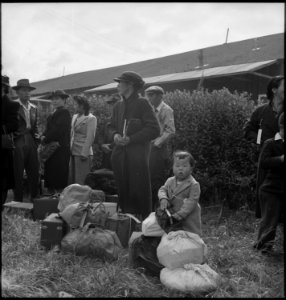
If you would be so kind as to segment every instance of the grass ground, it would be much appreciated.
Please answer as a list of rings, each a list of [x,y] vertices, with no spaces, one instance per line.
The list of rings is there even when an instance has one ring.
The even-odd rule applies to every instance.
[[[192,297],[197,296],[168,290],[160,284],[159,279],[148,276],[128,267],[128,253],[123,249],[117,262],[111,263],[105,263],[96,259],[74,256],[70,254],[65,254],[52,250],[47,252],[39,247],[40,234],[40,223],[27,218],[22,214],[12,214],[4,211],[2,215],[2,297],[58,297],[60,291],[64,291],[76,297]],[[203,238],[208,247],[208,264],[221,275],[221,282],[217,290],[204,296],[217,298],[228,297],[245,297],[249,298],[272,297],[284,298],[284,262],[282,230],[279,226],[275,247],[277,255],[273,257],[265,257],[251,248],[256,236],[258,223],[249,211],[240,211],[234,212],[226,211],[219,225],[217,221],[219,213],[215,208],[203,209]]]

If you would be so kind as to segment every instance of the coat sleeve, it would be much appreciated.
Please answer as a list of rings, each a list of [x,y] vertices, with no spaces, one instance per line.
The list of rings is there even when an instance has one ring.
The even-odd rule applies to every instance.
[[[165,144],[175,133],[174,114],[172,109],[168,108],[164,113],[164,119],[163,130],[162,135],[157,138],[156,140],[159,145]]]
[[[18,125],[19,119],[19,117],[18,113],[20,106],[20,104],[16,102],[11,102],[9,106],[9,111],[7,121],[3,126],[5,127],[6,134],[9,134],[13,132],[17,131],[19,124]]]
[[[36,142],[39,143],[40,141],[39,125],[40,120],[39,119],[39,112],[37,106],[35,109],[35,119],[36,117],[33,130],[33,136]]]
[[[117,128],[118,120],[118,113],[119,103],[116,103],[113,108],[112,111],[112,115],[110,119],[110,123],[109,121],[106,130],[107,128],[107,139],[112,141],[112,143],[114,139],[114,135],[117,133],[119,133],[119,129]]]
[[[168,188],[171,183],[172,179],[170,178],[168,178],[164,185],[160,188],[158,192],[158,196],[159,202],[163,199],[167,199],[169,203],[168,191]]]
[[[281,160],[280,156],[273,156],[273,143],[274,143],[273,139],[269,139],[264,142],[260,155],[260,163],[262,168],[265,169],[274,169],[281,168],[283,167],[283,163]]]
[[[89,118],[87,122],[87,130],[86,139],[84,144],[82,148],[81,155],[87,157],[89,156],[90,152],[90,148],[92,145],[94,141],[95,135],[96,134],[97,120],[95,116],[93,116]]]
[[[250,118],[246,123],[244,127],[244,135],[247,140],[253,143],[256,143],[257,139],[258,129],[259,131],[260,113],[260,108],[257,108],[252,114]]]
[[[160,129],[159,124],[154,112],[153,111],[151,105],[144,99],[142,99],[141,105],[140,109],[142,110],[142,122],[143,128],[139,131],[134,134],[129,136],[130,140],[130,144],[140,143],[144,143],[152,140],[156,138],[160,135]]]
[[[55,118],[55,119],[49,128],[45,133],[45,143],[49,143],[53,141],[56,141],[61,142],[62,138],[65,134],[66,132],[70,132],[71,121],[71,117],[69,111],[67,110],[63,110],[62,112],[58,114],[57,118]]]
[[[178,211],[173,215],[179,220],[185,219],[193,210],[194,210],[198,203],[200,195],[200,186],[198,182],[196,182],[191,186],[189,198],[185,198],[183,201],[183,204],[179,211]]]

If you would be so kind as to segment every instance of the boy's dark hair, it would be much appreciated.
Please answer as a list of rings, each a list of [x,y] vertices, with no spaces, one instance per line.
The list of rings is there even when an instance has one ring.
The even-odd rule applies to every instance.
[[[267,89],[267,97],[270,101],[271,103],[274,97],[274,95],[272,89],[275,88],[277,89],[279,87],[280,83],[284,78],[284,76],[281,75],[277,76],[276,76],[272,78],[268,84]]]
[[[186,159],[186,158],[188,159],[191,166],[192,167],[194,167],[196,162],[192,155],[187,151],[183,150],[176,150],[173,154],[173,164],[175,160],[175,158],[180,159]]]
[[[90,109],[90,105],[86,97],[77,95],[73,97],[74,101],[76,101],[79,106],[83,106],[84,110],[84,114],[87,115],[89,114]]]
[[[283,111],[279,117],[278,122],[279,129],[280,128],[284,128],[284,113]]]

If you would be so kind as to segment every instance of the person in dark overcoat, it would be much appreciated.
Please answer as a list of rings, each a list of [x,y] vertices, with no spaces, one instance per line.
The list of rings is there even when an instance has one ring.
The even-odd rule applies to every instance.
[[[109,131],[115,145],[112,152],[111,159],[111,163],[118,189],[119,197],[119,206],[122,212],[134,214],[141,219],[147,217],[152,210],[150,174],[149,169],[150,142],[159,136],[160,132],[160,128],[154,112],[148,100],[138,95],[139,90],[144,87],[144,82],[141,76],[134,72],[125,72],[119,77],[114,79],[118,84],[118,93],[122,96],[122,100],[118,101],[114,106]]]
[[[45,185],[48,189],[49,193],[58,193],[62,191],[68,184],[69,169],[70,153],[70,143],[71,121],[71,116],[69,111],[65,107],[66,99],[70,96],[61,90],[55,90],[50,97],[52,104],[55,109],[53,113],[48,117],[47,122],[46,128],[41,138],[42,143],[47,144],[54,142],[58,142],[60,145],[52,155],[48,159],[45,163],[44,170],[44,179]]]
[[[264,104],[256,108],[252,114],[250,118],[246,123],[244,129],[245,138],[254,145],[257,144],[257,151],[256,155],[258,160],[257,165],[256,188],[256,217],[261,219],[261,212],[258,197],[259,192],[259,188],[263,181],[265,176],[265,173],[264,169],[260,167],[259,154],[265,141],[268,139],[273,138],[278,131],[279,131],[278,122],[279,117],[284,110],[284,76],[277,76],[272,78],[268,84],[267,89],[267,96],[269,103]]]
[[[261,210],[261,220],[259,227],[257,241],[253,247],[265,254],[270,254],[273,249],[273,245],[276,233],[277,226],[280,220],[283,220],[284,204],[285,199],[284,176],[284,113],[281,113],[279,120],[279,125],[280,131],[276,134],[274,138],[266,140],[261,151],[260,156],[261,167],[265,170],[266,175],[262,183],[259,188],[259,198]]]
[[[20,104],[19,115],[19,126],[17,132],[14,133],[15,148],[14,155],[14,170],[15,178],[14,201],[23,202],[24,182],[24,170],[26,173],[29,187],[30,199],[31,203],[39,195],[39,163],[37,150],[40,142],[39,125],[39,114],[37,106],[30,102],[30,92],[36,89],[31,86],[28,79],[20,79],[16,86],[12,87],[16,92],[19,98],[16,101]]]
[[[15,132],[18,128],[19,124],[18,119],[18,112],[20,107],[20,103],[10,100],[8,96],[9,92],[9,77],[5,76],[1,76],[2,78],[2,121],[1,134],[11,134]],[[2,209],[7,197],[7,193],[9,189],[13,189],[15,184],[14,176],[13,159],[14,149],[8,149],[1,147],[1,156],[2,164],[1,162],[2,174],[2,197],[1,201],[2,205]]]

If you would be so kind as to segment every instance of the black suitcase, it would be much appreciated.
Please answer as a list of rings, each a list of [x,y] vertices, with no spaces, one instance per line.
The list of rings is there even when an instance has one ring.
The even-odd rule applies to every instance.
[[[159,261],[157,257],[157,248],[161,240],[161,237],[148,237],[141,235],[133,240],[130,244],[129,249],[129,263],[131,267],[135,268],[140,268],[144,270],[148,275],[159,277],[161,271],[164,267]]]
[[[105,202],[109,202],[118,203],[118,195],[116,194],[112,195],[108,194],[105,194]]]
[[[68,231],[68,226],[64,221],[58,214],[59,213],[52,213],[47,217],[43,220],[41,222],[41,231],[40,244],[46,248],[49,249],[56,245],[60,246],[62,238],[65,236]]]
[[[34,198],[33,215],[34,220],[42,220],[46,217],[52,213],[57,213],[59,212],[58,207],[59,199],[59,195],[55,194],[57,195],[45,195],[39,198],[35,199]]]

